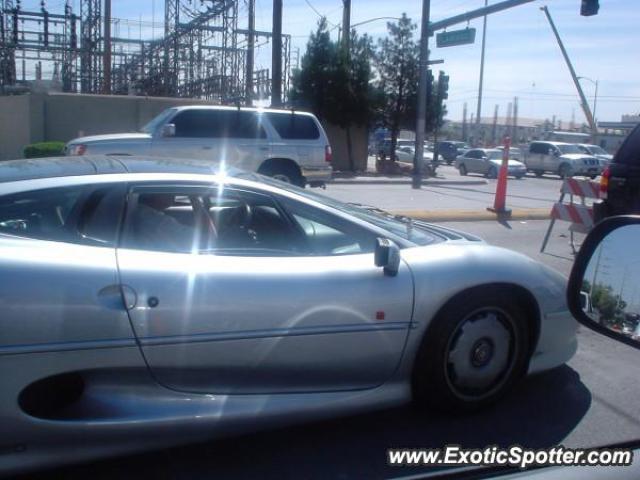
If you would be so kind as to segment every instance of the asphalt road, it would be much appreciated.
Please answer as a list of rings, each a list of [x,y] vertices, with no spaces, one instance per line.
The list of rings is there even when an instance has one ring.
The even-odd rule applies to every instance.
[[[173,479],[245,478],[369,479],[405,476],[420,471],[412,468],[387,466],[386,450],[391,447],[440,447],[453,442],[466,448],[516,444],[538,448],[563,444],[570,447],[598,446],[640,438],[640,361],[640,353],[583,328],[579,334],[579,350],[569,365],[523,380],[511,394],[497,405],[481,413],[455,417],[419,411],[409,406],[370,414],[257,433],[250,435],[104,461],[43,473],[34,478],[51,479],[138,479],[142,478]],[[480,235],[491,243],[520,251],[548,264],[567,275],[574,260],[564,230],[559,229],[552,237],[547,254],[537,253],[547,225],[544,221],[499,223],[486,222],[452,223],[448,226]]]
[[[426,185],[418,190],[413,190],[410,185],[351,185],[329,184],[325,191],[319,192],[346,202],[353,202],[373,205],[386,209],[412,210],[483,209],[493,204],[497,180],[488,180],[486,185]],[[507,206],[513,208],[549,208],[559,198],[562,181],[558,176],[548,175],[538,178],[530,174],[520,180],[509,178],[507,186]],[[460,176],[456,169],[445,165],[438,168],[438,176],[444,180],[476,179],[484,181],[484,176],[476,175]]]

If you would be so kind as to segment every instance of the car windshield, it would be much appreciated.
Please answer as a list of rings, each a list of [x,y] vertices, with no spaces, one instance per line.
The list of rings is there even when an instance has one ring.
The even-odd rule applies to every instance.
[[[591,146],[587,146],[588,152],[594,155],[607,155],[609,154],[605,150],[598,146],[594,145],[589,145]]]
[[[267,184],[290,192],[313,201],[330,207],[340,212],[344,213],[388,231],[415,245],[424,246],[441,241],[441,237],[434,234],[408,217],[388,212],[379,208],[358,203],[343,203],[331,197],[306,189],[301,189],[294,186],[273,180],[267,177],[260,177],[260,181]]]
[[[146,124],[140,129],[140,132],[151,134],[154,134],[159,126],[165,123],[167,119],[175,113],[175,109],[167,109],[155,117]]]
[[[557,147],[563,155],[564,154],[577,154],[584,153],[580,148],[578,145],[572,144],[561,144],[557,145]]]

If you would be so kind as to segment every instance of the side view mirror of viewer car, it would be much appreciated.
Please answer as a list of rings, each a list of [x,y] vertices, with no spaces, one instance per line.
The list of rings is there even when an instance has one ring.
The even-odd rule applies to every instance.
[[[174,137],[176,133],[176,129],[175,124],[167,124],[163,125],[162,130],[162,137]]]
[[[378,267],[382,267],[385,275],[394,276],[398,273],[400,262],[400,251],[398,246],[390,240],[385,238],[378,238],[376,242],[375,255],[375,265]]]
[[[591,329],[604,335],[640,349],[640,251],[636,248],[640,240],[640,216],[619,216],[608,218],[597,225],[586,238],[575,261],[568,284],[567,299],[569,307],[574,317],[582,324]]]

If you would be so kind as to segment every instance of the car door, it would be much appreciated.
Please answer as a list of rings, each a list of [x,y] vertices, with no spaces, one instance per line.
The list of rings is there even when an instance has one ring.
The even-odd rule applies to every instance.
[[[467,167],[468,173],[483,173],[481,170],[481,151],[477,150],[470,150],[464,154],[464,158],[465,158],[464,162]]]
[[[0,199],[0,267],[3,275],[0,282],[2,314],[0,318],[0,355],[6,353],[13,354],[128,347],[135,347],[135,341],[122,299],[118,282],[115,242],[117,226],[124,202],[124,185],[115,184],[62,186],[3,195]]]
[[[217,111],[213,109],[206,109],[195,108],[180,110],[167,122],[175,125],[175,136],[157,136],[153,139],[151,151],[154,156],[201,159],[210,160],[215,164],[220,162],[221,145],[219,132],[220,124]]]
[[[117,252],[121,282],[131,294],[129,313],[138,342],[153,374],[160,383],[177,390],[213,393],[258,393],[330,391],[371,388],[386,381],[398,365],[410,324],[413,300],[412,277],[404,263],[396,277],[387,277],[374,263],[375,234],[316,208],[302,208],[294,201],[285,209],[267,195],[228,187],[220,188],[155,185],[139,185],[132,188],[122,240]],[[156,201],[179,225],[165,220],[158,222],[139,213],[150,205],[149,196],[170,196],[169,202]],[[198,210],[205,212],[208,220],[200,221]]]
[[[235,109],[216,110],[216,125],[213,136],[217,139],[215,153],[227,166],[232,166],[249,171],[257,171],[263,161],[271,157],[271,146],[265,126],[262,121],[263,116],[254,111]]]
[[[529,147],[529,150],[526,157],[525,162],[528,169],[535,170],[543,170],[543,159],[542,152],[545,147],[541,144],[536,142],[532,142]]]
[[[543,166],[545,171],[557,172],[559,167],[560,161],[559,156],[560,158],[560,151],[553,145],[549,145],[546,153],[544,156],[544,161]]]

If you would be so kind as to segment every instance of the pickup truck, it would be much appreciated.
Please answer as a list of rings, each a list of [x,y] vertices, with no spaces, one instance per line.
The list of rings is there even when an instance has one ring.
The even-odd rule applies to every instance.
[[[530,144],[525,156],[525,163],[527,170],[533,172],[537,177],[541,176],[546,172],[557,174],[563,178],[579,175],[587,176],[594,178],[602,173],[605,166],[605,162],[592,155],[586,154],[576,145],[567,143],[546,141],[535,141]]]
[[[143,155],[165,157],[206,159],[217,165],[223,162],[227,165],[262,174],[300,186],[320,186],[332,177],[332,152],[327,136],[318,120],[310,113],[294,111],[216,106],[181,106],[167,109],[154,118],[137,133],[121,133],[77,138],[66,144],[65,155],[105,154],[110,155]]]

